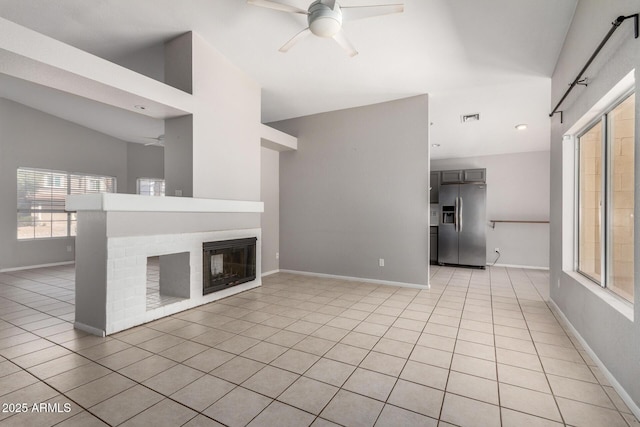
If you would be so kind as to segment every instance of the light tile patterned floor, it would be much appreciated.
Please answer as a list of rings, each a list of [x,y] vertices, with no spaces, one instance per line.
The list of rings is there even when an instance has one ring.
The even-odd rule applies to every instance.
[[[334,426],[557,426],[638,426],[638,422],[577,342],[557,320],[545,301],[548,290],[548,272],[498,268],[479,270],[433,267],[430,291],[284,274],[265,277],[263,287],[105,338],[94,337],[74,330],[74,267],[64,266],[0,274],[0,404],[1,426],[92,426],[113,425],[136,426]]]

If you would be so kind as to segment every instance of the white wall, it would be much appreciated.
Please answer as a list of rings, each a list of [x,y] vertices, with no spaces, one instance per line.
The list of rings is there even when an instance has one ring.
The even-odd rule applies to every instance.
[[[635,80],[638,81],[640,66],[640,41],[633,38],[633,19],[622,25],[601,52],[598,58],[585,74],[589,77],[589,87],[577,87],[561,108],[564,112],[564,123],[560,122],[559,114],[553,118],[551,134],[551,243],[550,248],[551,298],[636,405],[640,404],[640,315],[640,265],[640,246],[635,245],[635,303],[633,309],[633,322],[604,297],[605,293],[586,285],[572,273],[572,264],[563,266],[563,257],[572,250],[573,240],[562,237],[573,225],[573,212],[570,199],[563,207],[563,201],[572,194],[563,194],[563,174],[570,178],[573,172],[569,165],[573,151],[567,150],[567,157],[563,159],[563,135],[579,120],[628,73],[635,69]],[[553,78],[552,102],[557,102],[611,26],[611,22],[619,15],[630,15],[638,12],[638,0],[580,0]],[[635,208],[637,212],[640,207],[640,174],[635,173]],[[635,215],[635,242],[640,242],[640,215]],[[638,144],[638,132],[636,131],[636,171],[640,163]],[[639,124],[638,114],[639,107],[636,103],[636,130]],[[563,225],[563,217],[570,218]]]
[[[280,268],[284,269],[423,285],[428,283],[429,200],[427,191],[429,182],[428,97],[424,95],[391,102],[313,115],[269,124],[274,127],[298,138],[298,150],[280,153]],[[385,267],[378,266],[380,257],[385,259]]]
[[[264,205],[264,211],[261,215],[262,241],[262,270],[263,274],[279,270],[279,261],[278,256],[280,243],[279,236],[280,230],[279,223],[280,217],[279,202],[279,152],[265,148],[261,148],[261,194]]]
[[[261,87],[246,74],[230,62],[198,36],[194,36],[193,77],[193,91],[198,103],[197,112],[194,116],[194,144],[193,157],[194,197],[260,201],[260,159]]]
[[[549,220],[549,151],[472,157],[432,160],[430,169],[434,171],[441,170],[487,168],[487,263],[492,264],[497,258],[494,249],[499,247],[501,255],[496,265],[514,265],[532,267],[548,267],[549,253],[549,224],[520,224],[498,223],[493,229],[488,222],[493,219],[512,220]]]
[[[165,120],[165,174],[170,195],[176,189],[182,190],[184,196],[207,198],[260,201],[260,169],[261,89],[249,76],[229,61],[197,34],[187,33],[167,43],[165,47],[165,79],[168,84],[193,94],[195,106],[190,129],[183,118]],[[184,152],[190,152],[191,164],[185,161]],[[192,192],[188,187],[187,176],[191,178]]]
[[[11,101],[0,98],[0,197],[3,201],[0,205],[0,269],[28,266],[70,261],[74,260],[74,238],[61,238],[18,241],[16,235],[17,212],[16,207],[17,194],[16,171],[18,167],[29,167],[115,176],[119,192],[126,192],[128,187],[127,178],[127,143],[122,141],[71,123]],[[71,252],[67,251],[67,246],[71,246]]]

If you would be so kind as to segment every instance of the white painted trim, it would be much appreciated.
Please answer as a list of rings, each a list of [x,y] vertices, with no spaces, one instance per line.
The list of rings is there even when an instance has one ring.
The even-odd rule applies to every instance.
[[[574,335],[591,358],[596,364],[606,378],[620,396],[624,402],[632,412],[636,418],[640,419],[640,409],[622,386],[610,372],[602,361],[598,357],[588,344],[575,328],[553,300],[549,299],[548,302],[555,310],[555,311]]]
[[[549,270],[549,267],[537,266],[518,265],[508,264],[497,264],[493,265],[491,264],[486,265],[489,267],[495,267],[516,268],[526,269],[543,270]]]
[[[0,17],[0,48],[3,60],[3,73],[34,83],[129,111],[158,119],[179,117],[193,112],[196,101],[192,95],[159,81],[146,76],[10,21]],[[145,110],[135,109],[135,105],[145,105]]]
[[[280,272],[280,269],[277,269],[262,273],[261,277],[262,276],[263,277],[278,273]]]
[[[634,309],[633,304],[624,300],[609,290],[599,285],[577,272],[573,271],[566,271],[562,272],[591,292],[606,304],[607,304],[624,316],[633,323],[634,320]]]
[[[69,211],[115,211],[138,212],[230,212],[260,213],[264,211],[264,203],[255,201],[207,199],[184,197],[157,197],[117,193],[101,193],[97,194],[67,195],[65,209]]]
[[[68,261],[64,262],[61,262],[44,264],[36,265],[25,266],[0,269],[0,273],[25,270],[41,268],[47,267],[51,267],[76,264],[75,263],[75,261]]]
[[[76,321],[75,323],[74,321],[74,328],[88,333],[94,335],[102,337],[106,337],[106,333],[104,330],[90,326],[80,322]]]
[[[311,272],[282,269],[279,272],[310,276],[328,278],[343,279],[341,280],[364,282],[378,284],[412,288],[423,289],[430,289],[430,285],[424,285],[409,283],[390,281],[366,278],[353,277],[328,274]]]
[[[261,124],[261,146],[263,147],[281,152],[284,151],[297,150],[298,141],[296,137],[287,134],[283,132],[264,124]]]

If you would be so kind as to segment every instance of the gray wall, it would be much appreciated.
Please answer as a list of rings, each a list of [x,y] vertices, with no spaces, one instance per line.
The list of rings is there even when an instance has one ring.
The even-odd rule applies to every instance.
[[[128,181],[126,191],[131,194],[137,194],[137,178],[151,178],[164,179],[164,148],[156,146],[144,146],[143,144],[129,143],[127,146],[127,173]]]
[[[487,220],[497,219],[510,220],[549,220],[549,151],[449,159],[431,160],[431,170],[441,170],[475,168],[487,168]],[[501,255],[496,264],[516,265],[534,267],[548,267],[549,255],[549,224],[517,224],[499,223],[492,229],[487,221],[487,262],[491,265],[496,259],[495,248],[499,248]]]
[[[637,283],[640,276],[639,245],[635,245],[635,289],[634,322],[628,319],[586,286],[577,281],[568,273],[571,268],[563,272],[563,254],[570,249],[573,243],[570,239],[563,239],[563,214],[572,215],[571,211],[563,213],[563,191],[562,187],[563,167],[563,158],[563,135],[600,99],[629,72],[635,68],[635,78],[637,83],[640,69],[640,41],[633,39],[633,26],[631,22],[625,22],[602,51],[593,66],[588,70],[589,86],[577,88],[562,106],[564,113],[564,123],[560,123],[559,115],[553,118],[551,134],[551,242],[550,249],[551,297],[610,372],[623,387],[636,404],[640,404],[640,321],[640,288]],[[638,12],[638,0],[580,0],[553,78],[552,101],[557,102],[606,32],[611,28],[610,23],[619,15],[629,15]],[[635,208],[637,212],[640,207],[640,174],[635,173]],[[635,243],[640,241],[640,215],[635,215]],[[638,144],[638,132],[636,132],[636,171],[640,163]],[[636,103],[636,129],[638,129],[638,107]]]
[[[181,193],[183,197],[193,197],[193,115],[189,115],[181,117],[169,119],[165,120],[164,166],[165,190],[167,196],[175,196]]]
[[[280,241],[279,235],[280,231],[279,223],[280,217],[279,202],[279,152],[265,148],[261,148],[261,196],[264,203],[264,211],[261,215],[262,241],[262,270],[263,274],[279,269],[279,259],[276,258],[279,251]]]
[[[132,52],[127,52],[124,56],[106,57],[105,59],[159,81],[164,82],[165,77],[164,74],[164,46],[162,42],[157,44],[143,47]]]
[[[38,111],[0,97],[0,196],[4,202],[0,204],[0,269],[70,261],[74,260],[74,238],[59,238],[24,241],[18,241],[16,235],[17,214],[16,209],[17,192],[16,171],[18,167],[30,167],[115,176],[119,192],[127,192],[127,143]],[[66,251],[70,245],[71,251]]]
[[[424,95],[391,102],[309,116],[269,124],[298,138],[298,150],[280,154],[280,268],[285,269],[425,285],[428,281],[428,184],[429,180],[428,97]],[[378,267],[379,258],[385,258],[385,267]]]

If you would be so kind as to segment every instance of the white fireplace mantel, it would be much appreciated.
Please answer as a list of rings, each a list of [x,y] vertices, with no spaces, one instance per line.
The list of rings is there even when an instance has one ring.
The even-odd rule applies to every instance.
[[[66,200],[66,211],[110,211],[133,212],[191,212],[228,213],[260,213],[264,211],[264,202],[250,201],[194,198],[184,197],[160,197],[113,193],[98,193],[100,194],[69,195]]]

